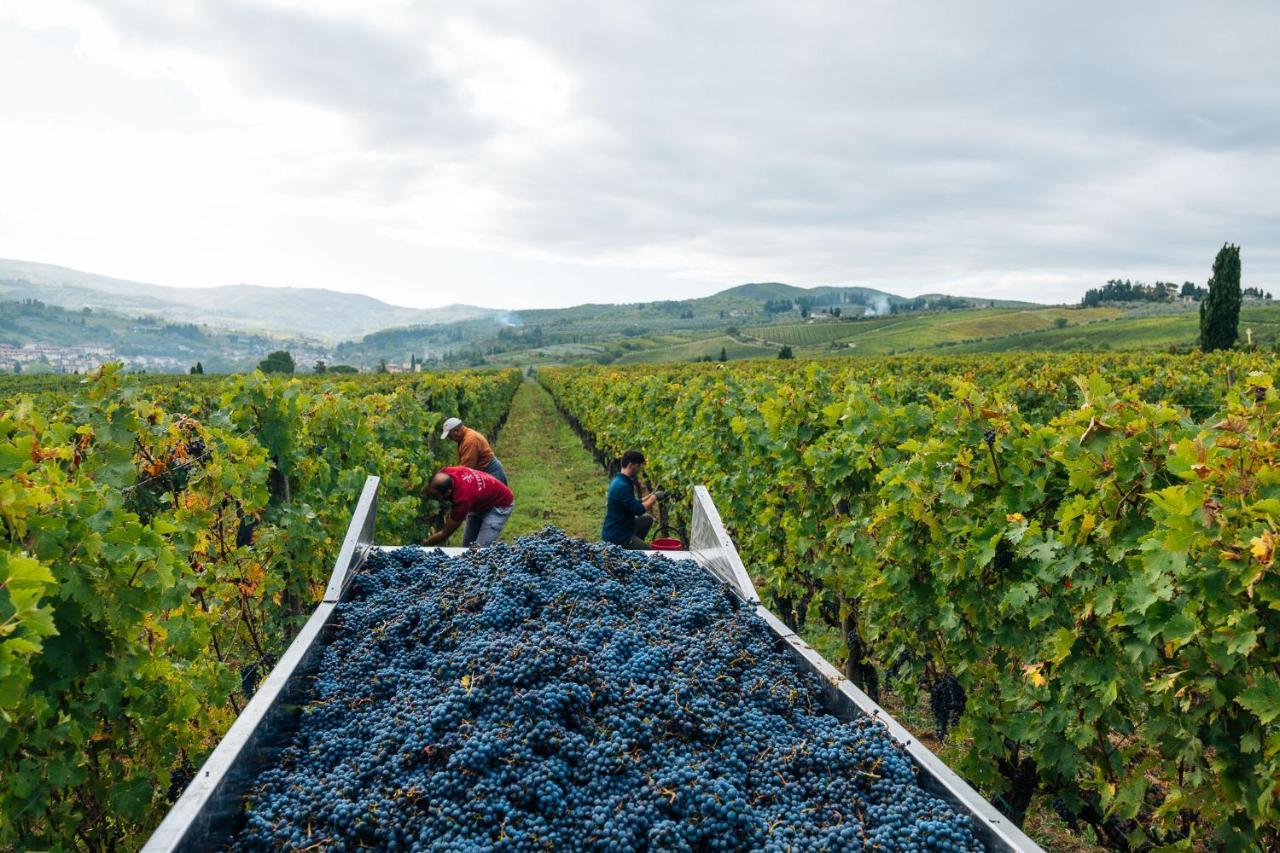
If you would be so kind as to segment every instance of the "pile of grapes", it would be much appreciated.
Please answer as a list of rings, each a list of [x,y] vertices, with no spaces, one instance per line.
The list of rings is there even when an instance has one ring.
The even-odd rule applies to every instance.
[[[776,850],[981,850],[967,819],[918,787],[909,761],[879,724],[863,719],[842,723],[819,708],[817,678],[798,670],[759,618],[696,565],[584,542],[550,531],[450,559],[438,551],[411,549],[375,554],[356,579],[351,602],[341,605],[338,630],[325,652],[315,698],[278,766],[260,775],[236,849],[312,848],[317,849],[706,850],[750,848]]]

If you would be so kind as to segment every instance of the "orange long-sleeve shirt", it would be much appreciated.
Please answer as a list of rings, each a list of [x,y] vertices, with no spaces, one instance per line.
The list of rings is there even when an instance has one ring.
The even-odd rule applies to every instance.
[[[464,432],[458,448],[458,465],[474,469],[483,469],[492,462],[495,456],[486,438],[478,432],[464,426]]]

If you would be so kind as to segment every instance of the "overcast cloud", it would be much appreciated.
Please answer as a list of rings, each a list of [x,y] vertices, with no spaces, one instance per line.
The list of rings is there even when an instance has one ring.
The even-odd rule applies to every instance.
[[[1280,5],[1273,2],[883,2],[585,3],[481,0],[452,4],[373,0],[288,0],[187,2],[0,0],[0,255],[173,285],[252,283],[332,287],[421,307],[456,302],[512,307],[696,296],[745,281],[871,285],[907,295],[933,291],[1066,302],[1110,277],[1204,281],[1223,241],[1241,243],[1246,283],[1280,290]]]

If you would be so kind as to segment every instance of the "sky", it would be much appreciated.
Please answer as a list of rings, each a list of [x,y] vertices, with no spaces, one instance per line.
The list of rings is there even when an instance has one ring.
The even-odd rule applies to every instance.
[[[333,288],[420,308],[461,302],[515,308],[695,297],[748,281],[874,286],[904,295],[932,292],[1067,303],[1110,278],[1204,282],[1224,241],[1241,245],[1245,284],[1280,289],[1280,2],[1042,2],[739,0],[731,3],[480,0],[449,4],[400,0],[114,0],[0,0],[0,255],[176,287],[245,283]]]

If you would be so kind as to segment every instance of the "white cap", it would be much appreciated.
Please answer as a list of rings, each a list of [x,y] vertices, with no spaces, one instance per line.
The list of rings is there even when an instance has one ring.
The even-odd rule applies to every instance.
[[[463,422],[458,417],[451,417],[446,419],[443,425],[443,431],[441,436],[441,440],[447,438],[452,430],[457,427],[462,426]]]

